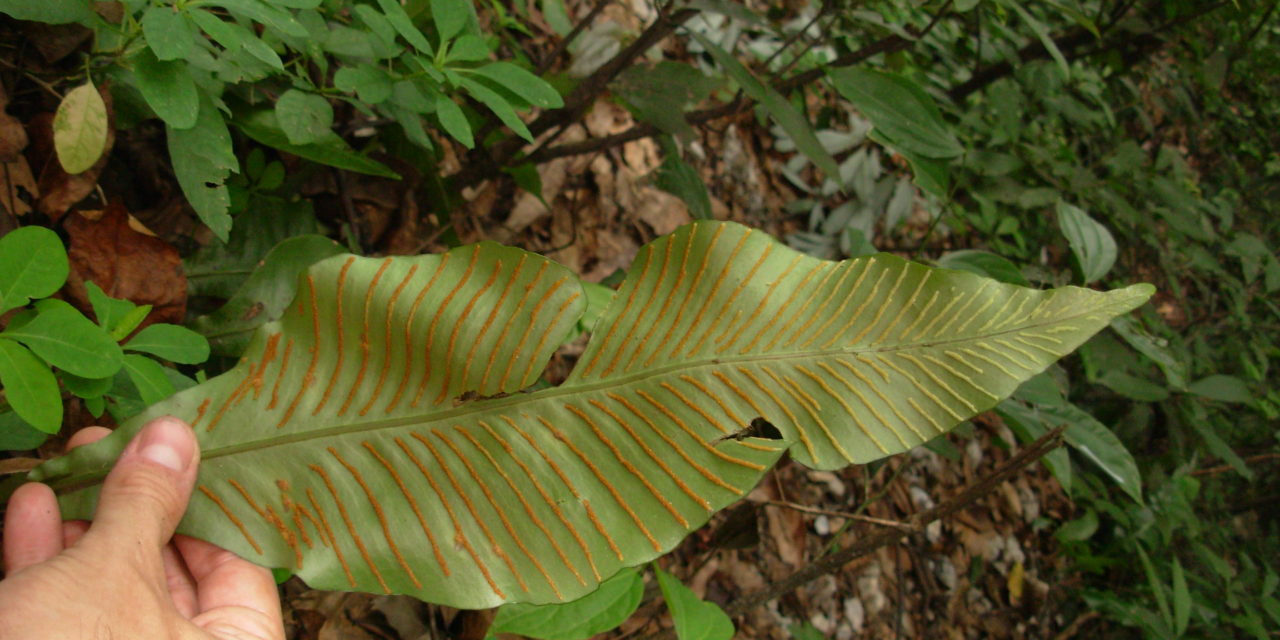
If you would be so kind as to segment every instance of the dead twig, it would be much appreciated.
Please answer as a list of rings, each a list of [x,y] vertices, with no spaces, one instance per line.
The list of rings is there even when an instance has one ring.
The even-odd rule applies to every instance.
[[[784,501],[772,500],[761,500],[760,504],[776,506],[816,515],[825,515],[831,517],[837,517],[849,520],[854,520],[884,527],[895,528],[909,533],[915,531],[911,526],[901,522],[853,513],[822,509]]]

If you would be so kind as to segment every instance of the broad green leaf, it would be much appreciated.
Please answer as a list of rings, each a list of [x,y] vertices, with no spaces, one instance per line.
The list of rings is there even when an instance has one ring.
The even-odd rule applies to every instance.
[[[119,347],[102,328],[95,324],[66,302],[52,299],[40,302],[38,315],[19,328],[13,328],[0,332],[0,336],[23,343],[42,359],[55,367],[76,375],[88,378],[99,378],[113,375],[121,366],[121,352]]]
[[[249,137],[260,143],[315,162],[364,174],[399,179],[399,175],[384,165],[357,152],[335,133],[330,131],[317,142],[299,145],[291,143],[278,122],[274,111],[265,108],[237,114],[235,121],[236,126]]]
[[[940,159],[955,158],[965,151],[942,118],[934,100],[913,82],[899,75],[855,67],[828,70],[828,76],[839,93],[854,104],[884,135],[902,149],[929,158]]]
[[[208,340],[200,334],[181,326],[163,323],[157,323],[149,326],[140,331],[123,346],[126,351],[142,352],[151,354],[172,362],[184,364],[200,364],[208,358],[210,350]]]
[[[1187,392],[1203,397],[1229,403],[1251,404],[1254,400],[1252,393],[1244,382],[1237,377],[1220,374],[1214,374],[1190,383],[1187,388]]]
[[[1096,513],[1093,509],[1089,509],[1081,516],[1073,520],[1063,523],[1055,533],[1055,537],[1062,541],[1085,541],[1092,537],[1099,527],[1099,520]]]
[[[1013,263],[1001,256],[989,252],[977,250],[958,250],[943,255],[936,263],[938,267],[960,270],[987,276],[1006,283],[1024,286],[1030,286],[1030,284]]]
[[[492,81],[533,105],[544,108],[557,108],[563,106],[563,100],[559,93],[548,83],[532,73],[514,64],[507,62],[496,62],[470,69],[459,69],[460,72],[476,75]]]
[[[184,59],[190,55],[193,49],[193,40],[197,35],[183,13],[170,6],[152,6],[145,11],[141,20],[141,25],[147,44],[157,59],[164,61]]]
[[[677,579],[655,566],[654,569],[660,589],[667,604],[679,640],[728,640],[733,637],[735,630],[733,623],[726,613],[715,604],[701,600],[687,587]]]
[[[260,0],[208,0],[207,4],[222,7],[258,22],[285,35],[297,38],[306,38],[310,35],[305,28],[295,20],[290,12],[273,7]]]
[[[689,31],[691,35],[704,47],[744,92],[758,103],[790,137],[798,149],[831,179],[837,179],[840,175],[838,165],[817,138],[812,126],[803,113],[798,110],[779,93],[759,80],[731,54],[697,32]]]
[[[134,330],[151,310],[151,305],[136,305],[128,300],[115,299],[110,297],[95,283],[87,280],[85,284],[87,296],[93,309],[98,325],[107,331],[116,343]]]
[[[56,233],[44,227],[29,226],[12,230],[0,238],[0,314],[25,305],[32,299],[43,298],[51,295],[61,288],[69,273],[69,265],[65,248]]]
[[[1126,397],[1143,402],[1159,402],[1168,398],[1169,392],[1165,387],[1117,369],[1106,370],[1098,379],[1097,382]]]
[[[354,66],[346,66],[339,69],[334,76],[334,85],[344,91],[356,93],[362,101],[372,104],[381,103],[390,97],[392,89],[392,83],[390,75],[380,67],[370,64],[361,64]]]
[[[340,245],[323,236],[308,234],[286,239],[270,250],[240,288],[232,295],[222,307],[207,315],[196,318],[189,323],[191,327],[208,339],[212,351],[220,355],[238,357],[244,350],[254,332],[262,325],[278,319],[295,296],[298,277],[306,268],[320,260],[342,252]]]
[[[1151,334],[1131,317],[1117,317],[1111,324],[1111,328],[1118,334],[1132,347],[1152,360],[1163,372],[1170,387],[1176,390],[1183,390],[1187,389],[1188,365],[1171,350],[1167,341]]]
[[[501,607],[489,630],[489,637],[503,633],[547,640],[576,640],[588,638],[615,628],[627,619],[639,606],[645,589],[642,577],[635,569],[625,569],[603,583],[593,592],[579,599],[562,604],[544,605],[513,604]]]
[[[419,52],[426,54],[434,54],[434,50],[423,34],[413,24],[411,19],[397,0],[376,0],[383,14],[394,30]]]
[[[124,354],[123,367],[130,380],[136,388],[144,405],[150,405],[161,401],[173,394],[174,388],[165,372],[165,368],[153,359],[137,354]]]
[[[432,16],[441,41],[451,40],[464,29],[472,10],[469,0],[431,0],[430,4]]]
[[[1033,408],[1009,398],[997,406],[996,411],[1018,438],[1025,443],[1033,442],[1050,430],[1034,407]],[[1073,471],[1068,451],[1060,446],[1046,454],[1042,461],[1066,492],[1071,493],[1073,485]]]
[[[1039,411],[1047,423],[1055,427],[1062,424],[1068,425],[1063,435],[1066,442],[1092,462],[1137,502],[1142,503],[1141,477],[1136,463],[1132,455],[1114,433],[1090,414],[1073,405],[1052,407],[1038,407]]]
[[[0,338],[0,383],[3,387],[8,404],[28,424],[45,433],[57,433],[62,421],[62,402],[56,379],[45,362],[36,357],[24,346],[12,340]]]
[[[323,96],[294,89],[289,89],[283,93],[277,101],[275,107],[276,119],[291,144],[304,145],[319,142],[332,134],[332,129],[334,114],[331,104]]]
[[[106,150],[108,121],[105,104],[96,87],[89,81],[66,93],[56,111],[53,123],[53,134],[55,151],[62,168],[69,174],[79,174],[91,168]]]
[[[907,451],[985,409],[1153,293],[1146,284],[1107,293],[1072,287],[1049,291],[1027,289],[879,255],[837,263],[810,258],[734,223],[692,224],[641,249],[570,377],[560,386],[524,394],[586,309],[584,289],[568,270],[534,254],[485,242],[443,254],[379,259],[336,256],[312,265],[299,280],[298,296],[279,320],[262,325],[235,368],[124,421],[114,436],[45,464],[30,475],[57,489],[67,518],[91,514],[98,484],[127,440],[150,418],[169,413],[195,424],[203,457],[197,489],[180,531],[198,535],[267,566],[290,568],[313,586],[411,594],[430,601],[473,608],[512,602],[551,603],[579,598],[621,569],[650,561],[749,491],[783,453],[813,468],[834,469]],[[778,427],[777,440],[743,434],[757,416]]]
[[[448,96],[443,93],[437,93],[435,100],[435,112],[438,120],[445,131],[468,148],[475,146],[471,127],[460,107]]]
[[[238,171],[239,164],[233,149],[231,137],[221,112],[203,95],[199,101],[199,111],[195,125],[184,130],[166,126],[169,152],[175,175],[184,193],[201,220],[219,239],[226,240],[233,222],[228,212],[230,202],[225,183],[230,174]]]
[[[482,37],[468,34],[460,37],[452,43],[445,59],[449,62],[472,62],[488,60],[491,50],[487,42]]]
[[[50,434],[41,431],[34,428],[13,411],[0,412],[0,450],[29,450],[37,448],[47,440]]]
[[[1100,279],[1109,272],[1117,257],[1117,247],[1114,239],[1106,227],[1094,220],[1078,207],[1059,201],[1057,205],[1057,214],[1059,226],[1067,239],[1081,269],[1083,279],[1086,284]]]
[[[91,22],[97,18],[92,9],[91,4],[82,0],[0,0],[0,13],[6,14],[18,20],[36,21],[50,24],[81,23]]]
[[[189,11],[189,15],[196,24],[215,41],[229,51],[234,52],[242,49],[258,60],[278,70],[283,70],[283,63],[276,52],[260,39],[253,32],[237,23],[223,20],[217,16],[202,9],[196,8]]]
[[[155,113],[169,126],[176,129],[187,129],[195,126],[200,110],[200,97],[196,86],[186,62],[181,60],[160,61],[149,49],[145,48],[132,58],[137,85],[143,97]]]

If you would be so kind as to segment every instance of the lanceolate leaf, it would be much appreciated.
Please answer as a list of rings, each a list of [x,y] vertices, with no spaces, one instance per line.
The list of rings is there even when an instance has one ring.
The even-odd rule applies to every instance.
[[[571,377],[559,387],[523,394],[585,308],[583,288],[567,270],[533,254],[491,244],[463,247],[442,255],[377,260],[338,255],[312,266],[301,279],[297,298],[279,321],[264,325],[232,371],[176,395],[122,425],[116,435],[38,468],[31,477],[54,484],[70,519],[91,515],[98,484],[127,439],[152,417],[168,413],[192,422],[203,441],[199,485],[180,531],[214,541],[264,565],[289,568],[316,587],[405,593],[456,607],[485,607],[509,601],[554,602],[579,597],[625,566],[640,564],[668,550],[716,511],[743,496],[786,449],[806,466],[829,469],[905,451],[987,408],[1152,293],[1146,284],[1108,293],[1076,288],[1041,292],[880,255],[838,263],[809,258],[738,225],[707,222],[687,226],[641,250]],[[777,426],[781,440],[747,437],[742,433],[757,416]]]

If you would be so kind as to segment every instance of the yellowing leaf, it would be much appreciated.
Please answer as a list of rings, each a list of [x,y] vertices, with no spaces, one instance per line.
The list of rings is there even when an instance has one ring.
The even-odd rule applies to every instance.
[[[69,174],[77,174],[86,171],[98,161],[106,147],[108,122],[105,104],[97,89],[90,81],[66,93],[57,110],[53,123],[53,135],[56,154],[64,170]]]

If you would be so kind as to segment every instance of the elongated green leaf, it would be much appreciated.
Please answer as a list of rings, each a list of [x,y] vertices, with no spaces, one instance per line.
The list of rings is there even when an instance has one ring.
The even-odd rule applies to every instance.
[[[851,102],[872,121],[873,125],[903,150],[929,158],[946,159],[961,155],[964,150],[944,121],[934,101],[912,81],[894,74],[854,67],[832,69],[827,73],[838,92]]]
[[[245,134],[256,141],[318,163],[366,174],[397,179],[401,177],[385,165],[355,151],[338,135],[330,131],[316,142],[307,144],[292,144],[282,129],[273,110],[260,109],[237,114],[235,123]]]
[[[677,579],[658,568],[654,567],[658,583],[671,614],[678,640],[728,640],[732,638],[735,630],[732,622],[726,613],[715,604],[703,601]]]
[[[119,347],[102,328],[92,322],[69,304],[60,300],[52,299],[41,301],[38,314],[30,321],[18,328],[11,328],[1,333],[0,336],[23,343],[37,355],[53,366],[76,375],[89,378],[99,378],[113,375],[121,366],[121,352]]]
[[[441,40],[449,40],[462,31],[472,11],[468,0],[431,0],[430,4],[432,16]]]
[[[386,19],[398,34],[411,44],[414,48],[423,53],[434,54],[432,47],[425,37],[413,24],[411,19],[397,0],[376,0]]]
[[[615,628],[628,618],[637,608],[643,596],[644,586],[642,576],[635,569],[625,569],[606,581],[595,591],[580,599],[562,604],[546,605],[511,604],[500,609],[489,631],[489,638],[501,632],[546,640],[575,640],[584,639]]]
[[[1067,443],[1091,461],[1110,477],[1129,495],[1140,504],[1142,497],[1141,477],[1133,456],[1111,430],[1085,411],[1071,404],[1062,406],[1043,406],[1039,408],[1046,421],[1054,426],[1067,424],[1063,436]]]
[[[145,356],[134,354],[124,354],[123,369],[139,393],[143,403],[147,405],[157,403],[173,394],[174,388],[165,372],[165,368],[154,360]]]
[[[197,34],[182,12],[168,6],[152,6],[146,10],[141,20],[141,24],[148,46],[157,58],[162,61],[184,59],[193,51],[193,41]]]
[[[74,22],[87,23],[97,18],[89,3],[78,0],[50,0],[37,2],[30,0],[0,0],[0,13],[7,14],[16,19],[43,22],[51,24],[61,24]]]
[[[731,54],[697,32],[690,31],[691,35],[710,53],[747,95],[756,100],[791,138],[798,149],[831,179],[837,179],[840,174],[838,166],[835,161],[818,140],[812,126],[803,114],[774,89],[760,81]]]
[[[50,296],[62,286],[69,273],[69,265],[65,248],[56,233],[44,227],[30,226],[16,229],[0,237],[0,314],[25,305],[32,299]]]
[[[532,73],[516,65],[506,62],[495,62],[486,65],[461,71],[487,78],[536,106],[547,108],[555,108],[563,106],[563,100],[559,93],[548,83]]]
[[[532,143],[534,140],[532,134],[511,105],[502,95],[481,83],[463,77],[462,86],[479,101],[489,107],[499,119],[516,133],[526,140]]]
[[[133,59],[138,88],[149,106],[169,126],[178,129],[188,129],[196,124],[199,111],[199,93],[185,61],[179,60],[160,61],[149,49],[142,49]]]
[[[442,93],[437,93],[435,99],[435,109],[436,115],[442,126],[449,134],[468,148],[475,146],[471,127],[460,107],[448,96]]]
[[[1114,239],[1107,228],[1089,216],[1082,210],[1072,205],[1059,201],[1057,205],[1058,222],[1080,266],[1085,283],[1093,282],[1103,277],[1112,268],[1117,256],[1117,248]]]
[[[92,167],[102,155],[106,147],[108,122],[105,104],[97,89],[90,81],[66,93],[57,109],[53,123],[54,145],[59,162],[68,174],[82,173]]]
[[[56,380],[48,366],[21,344],[0,337],[0,385],[4,388],[6,400],[18,415],[30,425],[45,433],[57,433],[61,423],[62,413],[62,403]]]
[[[331,135],[334,115],[332,107],[324,97],[290,88],[280,96],[275,106],[276,119],[291,144],[296,145],[304,145],[319,142]]]
[[[210,228],[219,239],[226,240],[232,224],[228,210],[231,202],[224,182],[230,174],[238,171],[239,164],[232,147],[231,137],[221,113],[206,96],[199,99],[199,112],[194,126],[186,129],[167,128],[168,149],[178,183],[202,222]]]
[[[203,362],[208,358],[210,350],[208,340],[203,336],[182,326],[161,323],[151,325],[142,330],[124,345],[125,350],[152,354],[173,362],[187,364],[197,364]]]
[[[825,470],[881,458],[925,442],[996,402],[1153,292],[1146,284],[1106,293],[1074,287],[1041,292],[879,255],[837,263],[813,259],[736,224],[705,222],[687,226],[641,249],[570,378],[559,387],[523,394],[587,307],[582,286],[568,271],[537,255],[488,243],[462,247],[441,255],[376,259],[338,256],[316,263],[301,278],[297,298],[278,321],[263,325],[234,369],[123,422],[116,435],[41,466],[30,476],[54,485],[68,518],[91,514],[98,484],[129,437],[149,418],[170,413],[195,424],[204,455],[197,490],[179,531],[204,537],[267,566],[288,567],[314,586],[404,593],[453,606],[482,607],[508,602],[554,603],[580,597],[620,569],[656,558],[754,485],[785,450],[800,463]],[[781,437],[770,439],[744,434],[756,417],[775,424]]]

